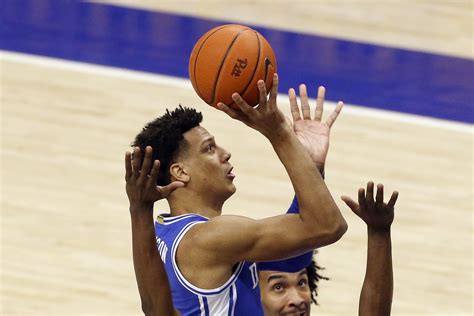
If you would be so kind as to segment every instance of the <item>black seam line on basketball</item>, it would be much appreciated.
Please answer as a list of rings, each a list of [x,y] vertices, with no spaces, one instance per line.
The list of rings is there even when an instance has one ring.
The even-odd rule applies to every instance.
[[[247,84],[244,88],[240,95],[243,96],[245,92],[246,92],[254,78],[257,69],[258,69],[260,62],[261,46],[260,37],[259,37],[257,32],[255,31],[253,31],[255,34],[257,38],[258,45],[258,49],[257,62],[253,70],[252,77],[251,75],[250,79]]]
[[[214,84],[212,92],[212,99],[209,103],[213,103],[215,98],[215,91],[220,74],[221,71],[223,67],[224,62],[233,45],[242,32],[243,32],[250,29],[248,28],[239,31],[232,41],[227,50],[222,60],[218,70],[216,78]]]
[[[207,36],[204,40],[196,53],[196,56],[194,64],[193,79],[196,84],[196,89],[198,94],[202,99],[202,95],[199,89],[196,78],[196,69],[198,62],[199,55],[200,51],[206,42],[213,34],[222,29],[225,28],[232,26],[234,24],[229,24],[231,25],[225,25],[218,28],[213,32]]]
[[[265,57],[265,61],[264,59],[265,65],[265,67],[264,80],[266,84],[268,74],[268,70],[270,65],[273,66],[271,62],[268,57]]]

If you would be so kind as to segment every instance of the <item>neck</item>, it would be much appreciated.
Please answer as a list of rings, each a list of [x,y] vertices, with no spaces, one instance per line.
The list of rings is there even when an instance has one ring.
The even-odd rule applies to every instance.
[[[190,213],[194,213],[210,218],[221,215],[223,205],[225,201],[215,197],[207,197],[197,193],[188,190],[178,189],[171,194],[168,198],[171,216],[176,216]]]

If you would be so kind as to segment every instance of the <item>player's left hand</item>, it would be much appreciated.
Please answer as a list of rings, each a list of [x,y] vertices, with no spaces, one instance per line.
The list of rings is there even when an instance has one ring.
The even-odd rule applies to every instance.
[[[385,230],[389,229],[394,219],[394,206],[398,197],[398,191],[393,192],[387,204],[383,202],[384,189],[383,184],[378,184],[376,196],[374,201],[374,184],[371,180],[367,185],[367,192],[365,192],[364,188],[360,188],[358,192],[358,204],[348,196],[342,196],[341,198],[357,216],[361,218],[366,223],[369,228],[377,230]]]
[[[175,181],[165,186],[157,186],[157,179],[160,163],[157,159],[152,163],[152,148],[148,145],[145,150],[145,154],[142,163],[142,153],[139,147],[135,147],[133,150],[133,157],[131,152],[127,152],[125,156],[125,167],[126,171],[125,175],[126,185],[126,192],[130,203],[131,209],[140,209],[144,206],[152,206],[154,202],[167,197],[172,192],[176,189],[185,186],[183,182]],[[148,207],[147,209],[153,210],[153,208]]]
[[[306,85],[302,84],[299,87],[299,91],[301,103],[301,112],[297,100],[295,91],[292,87],[289,91],[289,97],[292,119],[287,118],[297,136],[300,141],[307,150],[318,169],[323,170],[329,147],[330,131],[332,126],[336,120],[343,107],[343,102],[338,102],[335,109],[324,123],[322,121],[323,109],[325,97],[325,89],[322,85],[318,89],[318,93],[314,118],[311,118],[311,112],[307,92]]]

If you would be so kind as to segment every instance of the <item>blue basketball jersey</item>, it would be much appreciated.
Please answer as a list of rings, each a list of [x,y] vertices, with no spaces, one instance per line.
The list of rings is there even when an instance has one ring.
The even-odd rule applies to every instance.
[[[157,247],[165,267],[172,293],[173,305],[183,316],[190,315],[198,315],[205,316],[222,315],[229,316],[233,315],[258,316],[263,314],[258,283],[257,264],[250,262],[241,262],[234,266],[232,276],[220,287],[213,289],[201,289],[190,283],[181,273],[176,262],[176,254],[179,243],[192,226],[197,225],[208,220],[208,218],[195,214],[187,214],[173,217],[164,215],[158,216],[155,227]]]

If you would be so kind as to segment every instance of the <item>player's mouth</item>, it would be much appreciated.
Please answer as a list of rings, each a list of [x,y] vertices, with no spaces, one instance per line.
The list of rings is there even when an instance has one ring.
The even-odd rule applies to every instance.
[[[308,315],[310,314],[305,311],[296,311],[287,313],[283,314],[286,316],[310,316]]]
[[[227,171],[226,176],[227,177],[231,179],[232,181],[235,177],[235,174],[232,173],[233,169],[233,167],[229,167],[231,168]]]

